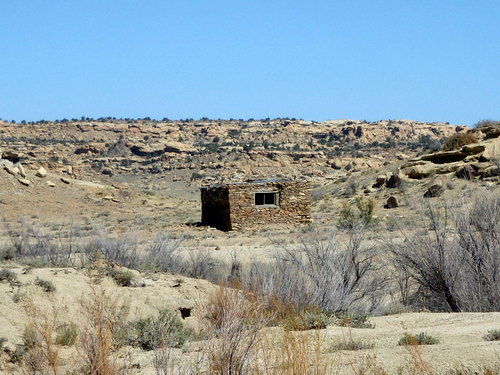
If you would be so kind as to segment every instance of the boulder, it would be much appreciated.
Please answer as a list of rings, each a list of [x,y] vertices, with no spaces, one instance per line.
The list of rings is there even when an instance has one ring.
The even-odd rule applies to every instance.
[[[390,196],[387,201],[385,208],[390,208],[388,209],[395,208],[399,207],[399,204],[397,198],[393,196]]]
[[[475,155],[480,153],[484,151],[485,149],[485,145],[480,143],[476,143],[472,144],[466,145],[462,147],[462,152],[466,153],[468,155]]]
[[[430,185],[427,191],[424,195],[424,198],[427,198],[438,197],[442,195],[445,189],[441,183],[434,183]]]
[[[420,159],[424,161],[429,161],[435,164],[441,164],[455,162],[463,160],[468,154],[461,149],[460,150],[440,151],[433,153],[421,156]]]
[[[165,153],[165,144],[161,143],[157,144],[145,145],[133,145],[130,149],[132,153],[138,156],[145,157],[153,157],[160,156]]]
[[[53,181],[48,181],[47,179],[46,184],[50,187],[55,187],[55,183],[51,182]]]
[[[397,188],[401,183],[401,178],[400,178],[398,173],[392,173],[392,174],[386,182],[386,186],[389,188]]]
[[[66,184],[70,184],[70,180],[69,179],[65,177],[61,177],[60,180],[62,182]]]
[[[18,180],[22,185],[26,186],[30,186],[31,182],[31,181],[28,180],[23,178],[18,178]]]
[[[473,177],[477,175],[476,172],[476,170],[470,165],[465,165],[465,166],[461,168],[455,172],[456,177],[463,179],[471,180]]]
[[[36,175],[37,177],[41,178],[45,178],[47,176],[47,172],[45,168],[43,167],[41,167],[37,170]]]

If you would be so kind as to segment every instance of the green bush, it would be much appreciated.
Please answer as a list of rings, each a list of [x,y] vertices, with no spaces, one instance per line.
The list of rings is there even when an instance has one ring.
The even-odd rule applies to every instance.
[[[407,333],[399,340],[398,345],[402,346],[411,345],[431,345],[438,344],[439,340],[423,332],[420,333],[416,335],[412,335]]]
[[[127,327],[126,344],[141,348],[144,350],[153,350],[163,346],[179,348],[183,345],[190,335],[191,331],[184,327],[183,323],[176,313],[168,309],[163,309],[159,311],[159,316],[156,318],[151,317],[130,322]]]
[[[354,207],[350,202],[344,202],[342,208],[340,212],[340,216],[338,222],[338,227],[342,229],[351,229],[359,223],[366,225],[372,222],[373,216],[374,203],[373,199],[367,199],[360,196],[355,197],[355,203]]]
[[[76,324],[72,323],[61,326],[57,330],[56,342],[58,345],[65,346],[72,346],[76,341],[78,334],[78,328]]]
[[[475,134],[471,133],[458,133],[449,137],[444,140],[443,149],[448,151],[458,149],[465,145],[479,142]]]
[[[484,336],[484,339],[488,341],[500,341],[500,329],[496,329],[494,330],[489,330],[487,334],[487,335]]]
[[[55,292],[56,288],[54,284],[50,281],[41,279],[37,277],[35,281],[35,285],[40,287],[45,291],[43,292],[51,293]]]

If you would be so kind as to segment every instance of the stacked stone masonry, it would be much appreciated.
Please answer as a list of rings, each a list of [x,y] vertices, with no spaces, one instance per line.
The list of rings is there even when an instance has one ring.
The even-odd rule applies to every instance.
[[[221,184],[208,186],[201,189],[202,212],[202,223],[225,231],[243,229],[270,224],[290,224],[310,222],[311,190],[310,182],[306,180],[297,181],[270,179],[237,183]]]

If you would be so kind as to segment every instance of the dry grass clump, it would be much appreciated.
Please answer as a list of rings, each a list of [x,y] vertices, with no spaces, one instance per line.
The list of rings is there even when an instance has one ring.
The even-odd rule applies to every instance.
[[[51,293],[55,292],[56,288],[56,287],[52,282],[47,280],[41,279],[37,277],[35,281],[35,285],[41,287],[45,293]]]
[[[454,150],[466,145],[478,142],[478,139],[474,133],[470,133],[458,133],[453,135],[449,137],[444,140],[443,149],[447,151]]]
[[[402,346],[411,345],[431,345],[438,344],[439,340],[436,338],[424,332],[414,335],[407,333],[398,341],[398,345]]]

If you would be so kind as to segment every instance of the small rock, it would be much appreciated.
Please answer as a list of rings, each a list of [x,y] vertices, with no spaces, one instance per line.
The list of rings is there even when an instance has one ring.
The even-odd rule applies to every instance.
[[[119,203],[120,201],[120,200],[116,198],[112,198],[112,201],[116,203]]]
[[[44,178],[47,176],[47,172],[45,168],[43,167],[41,167],[37,170],[36,175],[37,177]]]
[[[112,200],[115,198],[112,196],[104,196],[103,199],[108,200]]]
[[[387,201],[385,208],[390,208],[388,209],[400,207],[396,197],[392,196],[390,196]]]
[[[26,177],[26,173],[24,168],[20,162],[17,166],[18,167],[19,173],[21,176],[21,177],[25,178]]]
[[[55,187],[55,184],[51,181],[46,181],[47,185],[50,187]]]
[[[29,180],[21,178],[18,179],[18,180],[21,184],[26,186],[30,186],[31,182]]]
[[[7,172],[8,173],[16,177],[17,177],[18,173],[18,170],[15,168],[7,166],[4,167],[4,168]]]
[[[69,179],[65,177],[61,177],[60,180],[61,181],[66,184],[70,184],[70,180]]]
[[[381,186],[385,184],[386,180],[386,176],[384,175],[380,175],[376,177],[376,184],[377,186]]]

